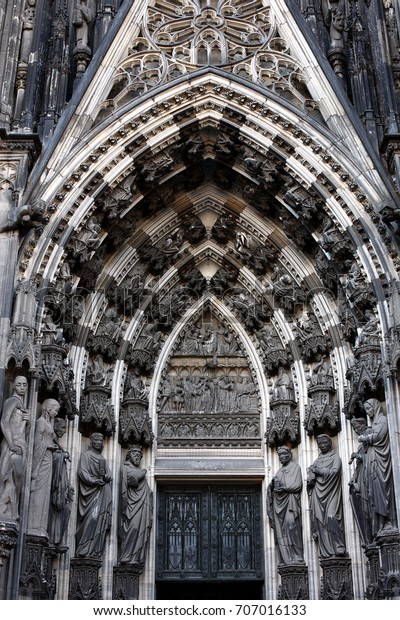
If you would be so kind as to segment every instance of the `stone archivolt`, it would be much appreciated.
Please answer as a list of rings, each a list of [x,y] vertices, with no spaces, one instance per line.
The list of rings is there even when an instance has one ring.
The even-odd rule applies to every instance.
[[[329,129],[305,85],[305,79],[271,8],[262,3],[173,1],[152,3],[123,60],[115,66],[101,101],[72,136],[80,141],[60,158],[50,152],[31,177],[33,188],[24,205],[45,204],[45,216],[27,232],[18,210],[6,238],[20,236],[19,279],[7,343],[0,351],[7,381],[17,372],[30,377],[31,389],[41,403],[54,396],[61,400],[61,418],[68,418],[73,472],[77,472],[77,445],[95,432],[106,434],[107,458],[130,448],[146,448],[147,466],[158,467],[157,459],[179,455],[193,462],[208,449],[217,448],[220,458],[264,457],[267,464],[261,475],[267,478],[276,447],[292,446],[304,472],[316,454],[315,438],[326,433],[334,437],[342,457],[355,441],[347,421],[363,414],[363,403],[369,399],[386,400],[398,360],[396,264],[392,245],[397,238],[397,212],[387,205],[392,195],[379,181],[364,150],[356,159],[342,136]],[[390,576],[389,559],[399,553],[394,520],[389,534],[382,531],[366,551],[378,575],[378,551],[382,552],[384,576],[370,583],[375,598],[398,587],[398,564]],[[102,561],[108,578],[113,570],[109,558],[72,559],[70,573],[70,597],[92,598],[100,593],[98,573]],[[351,597],[350,558],[332,557],[319,564],[309,557],[314,573],[321,568],[325,598]],[[27,592],[32,571],[38,584],[59,551],[44,552],[49,540],[32,541],[25,559],[23,593]],[[284,597],[308,591],[306,567],[280,567]],[[17,191],[13,165],[1,172],[2,205],[15,206],[9,190]],[[4,533],[0,557],[8,558],[18,535],[16,522]],[[136,585],[144,565],[114,571],[120,582],[132,573]],[[382,362],[383,336],[387,347],[387,377]],[[74,533],[70,527],[66,543],[74,554]],[[36,597],[55,596],[53,582],[50,595],[43,587]],[[114,457],[114,485],[121,485]],[[360,544],[352,533],[352,551]],[[73,422],[79,402],[79,424]],[[336,103],[327,115],[335,117]]]

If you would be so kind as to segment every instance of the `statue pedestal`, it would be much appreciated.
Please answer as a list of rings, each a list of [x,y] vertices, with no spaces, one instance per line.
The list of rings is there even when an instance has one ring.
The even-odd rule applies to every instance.
[[[101,560],[90,558],[75,558],[71,560],[70,571],[69,591],[68,596],[68,600],[101,600],[101,587],[99,579],[99,570],[101,566]]]
[[[27,535],[25,543],[23,564],[21,574],[19,592],[22,599],[35,600],[53,600],[56,592],[56,579],[53,573],[53,561],[55,557],[54,549],[49,548],[47,537],[41,536],[35,536]]]
[[[380,574],[381,598],[388,599],[397,599],[400,595],[400,536],[396,527],[391,529],[384,529],[376,535],[376,543],[380,553]]]
[[[11,551],[15,546],[18,538],[19,528],[17,521],[0,521],[0,571],[4,565],[4,561],[8,559],[10,555]]]
[[[4,600],[8,598],[7,590],[8,575],[10,568],[9,559],[11,552],[16,545],[18,539],[19,529],[18,523],[14,521],[0,521],[0,599]]]
[[[308,573],[308,567],[304,564],[297,564],[295,565],[278,565],[278,572],[281,577],[281,584],[279,590],[279,600],[309,600]]]
[[[354,597],[351,566],[351,562],[350,558],[334,557],[329,558],[320,559],[320,564],[323,571],[321,590],[321,600],[353,600]]]
[[[139,596],[139,577],[144,568],[144,564],[125,565],[121,564],[114,567],[113,578],[113,600],[138,600]]]
[[[368,545],[365,549],[365,553],[368,559],[368,585],[365,594],[365,598],[369,600],[381,600],[380,579],[380,566],[379,549],[374,545]]]

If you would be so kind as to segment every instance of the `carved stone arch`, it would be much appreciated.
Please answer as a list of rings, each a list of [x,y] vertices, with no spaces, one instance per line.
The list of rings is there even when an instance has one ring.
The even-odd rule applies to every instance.
[[[190,308],[180,323],[176,324],[169,336],[166,340],[154,369],[149,406],[152,418],[157,420],[157,407],[160,405],[157,402],[157,397],[162,379],[165,374],[167,366],[176,346],[177,342],[185,332],[186,326],[196,322],[196,317],[201,316],[202,311],[206,308],[208,313],[214,312],[234,332],[236,339],[242,343],[247,359],[246,363],[257,381],[261,403],[261,414],[264,418],[268,405],[268,395],[265,377],[262,369],[262,365],[255,347],[252,341],[243,329],[238,323],[236,318],[227,307],[212,295],[208,294],[196,304]]]

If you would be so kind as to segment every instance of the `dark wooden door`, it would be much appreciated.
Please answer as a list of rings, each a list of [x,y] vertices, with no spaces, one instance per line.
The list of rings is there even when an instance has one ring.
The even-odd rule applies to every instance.
[[[193,484],[183,486],[163,486],[159,488],[158,495],[157,568],[157,581],[167,581],[182,580],[202,582],[218,582],[251,580],[263,581],[261,510],[261,491],[258,485],[218,485],[197,486]]]

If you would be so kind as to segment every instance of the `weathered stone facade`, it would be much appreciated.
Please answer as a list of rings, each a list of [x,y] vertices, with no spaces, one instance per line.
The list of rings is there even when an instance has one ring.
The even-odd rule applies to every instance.
[[[0,458],[0,599],[112,599],[201,598],[206,586],[209,597],[255,599],[395,599],[400,593],[400,474],[399,413],[400,307],[399,238],[400,142],[398,6],[390,1],[262,0],[73,0],[4,0],[0,13],[0,386],[2,404]]]

